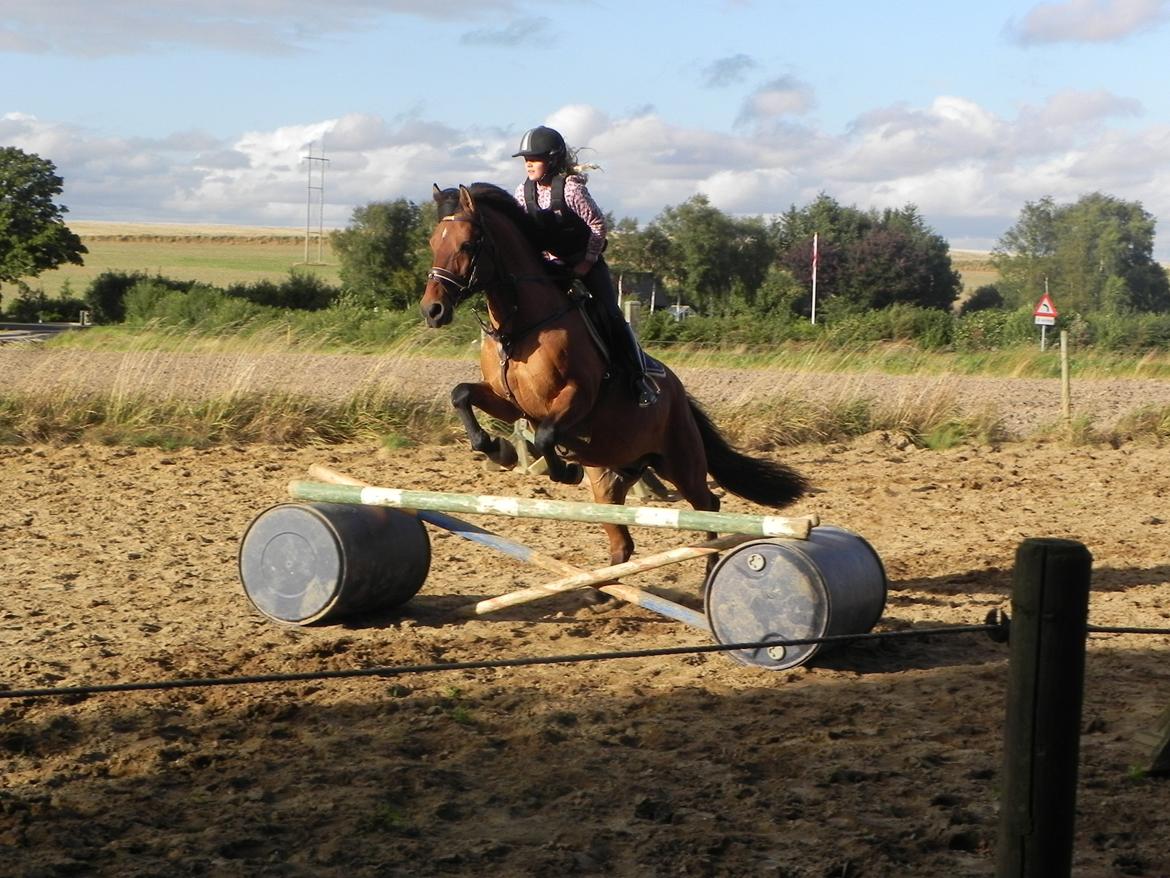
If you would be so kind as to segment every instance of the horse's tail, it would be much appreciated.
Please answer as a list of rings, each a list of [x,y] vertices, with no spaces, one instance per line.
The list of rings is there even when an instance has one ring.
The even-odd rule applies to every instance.
[[[695,400],[687,397],[702,439],[708,462],[708,471],[722,487],[734,494],[757,504],[774,507],[782,507],[803,496],[810,487],[805,477],[783,464],[750,457],[732,447]]]

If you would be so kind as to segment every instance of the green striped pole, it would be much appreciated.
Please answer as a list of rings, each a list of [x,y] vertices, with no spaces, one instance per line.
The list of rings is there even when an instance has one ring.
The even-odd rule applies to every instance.
[[[660,507],[642,507],[567,501],[523,499],[488,495],[480,495],[329,484],[297,480],[289,483],[289,493],[293,498],[305,501],[351,503],[409,509],[594,523],[641,526],[683,530],[707,531],[763,537],[783,537],[807,539],[810,531],[818,522],[815,516],[789,517],[712,512]]]

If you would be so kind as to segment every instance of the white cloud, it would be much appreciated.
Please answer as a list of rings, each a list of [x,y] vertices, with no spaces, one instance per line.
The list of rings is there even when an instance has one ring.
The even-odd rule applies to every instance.
[[[924,109],[897,106],[869,113],[857,119],[835,155],[828,158],[826,167],[836,179],[876,182],[886,179],[927,172],[936,167],[950,167],[969,160],[991,161],[1003,145],[1010,141],[1010,133],[1002,121],[972,101],[960,97],[941,96]]]
[[[1142,111],[1141,102],[1132,99],[1122,98],[1103,90],[1096,90],[1091,92],[1068,90],[1052,95],[1038,113],[1038,119],[1043,125],[1064,127],[1099,121],[1118,116],[1139,116]]]
[[[1153,29],[1166,21],[1168,12],[1166,0],[1065,0],[1065,2],[1039,4],[1031,9],[1020,22],[1009,22],[1008,32],[1023,45],[1066,42],[1113,42],[1137,33]]]
[[[939,233],[968,247],[988,246],[1015,221],[1024,202],[1048,195],[1065,202],[1096,190],[1139,202],[1155,216],[1170,217],[1170,125],[1112,128],[1104,122],[1120,114],[1133,117],[1135,103],[1104,92],[1055,94],[1039,106],[1023,106],[1014,117],[1001,116],[962,96],[942,96],[923,106],[897,105],[863,114],[839,136],[809,128],[768,127],[728,133],[676,125],[651,110],[613,117],[586,103],[563,106],[543,121],[560,129],[571,145],[590,148],[585,158],[604,167],[591,176],[590,188],[604,210],[646,221],[701,191],[720,209],[734,214],[768,215],[808,203],[820,192],[861,208],[899,207],[912,202]],[[194,130],[157,140],[104,138],[80,128],[15,113],[0,117],[0,140],[53,160],[66,183],[62,199],[75,218],[245,223],[297,227],[305,220],[307,152],[311,143],[328,158],[325,222],[344,227],[356,206],[400,196],[424,202],[434,181],[442,187],[484,179],[511,188],[521,177],[519,162],[511,157],[522,131],[509,129],[457,129],[417,114],[390,120],[366,113],[243,134],[226,143]]]
[[[738,124],[753,123],[764,123],[776,120],[786,116],[800,115],[808,111],[814,104],[813,90],[808,84],[790,76],[782,76],[767,83],[756,90],[746,99],[737,120]]]

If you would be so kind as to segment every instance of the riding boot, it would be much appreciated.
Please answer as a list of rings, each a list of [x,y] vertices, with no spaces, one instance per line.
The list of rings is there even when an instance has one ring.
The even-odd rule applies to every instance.
[[[617,333],[620,337],[617,342],[625,348],[626,359],[639,407],[650,407],[658,401],[660,389],[655,380],[647,374],[644,354],[629,323],[622,319],[622,327]]]

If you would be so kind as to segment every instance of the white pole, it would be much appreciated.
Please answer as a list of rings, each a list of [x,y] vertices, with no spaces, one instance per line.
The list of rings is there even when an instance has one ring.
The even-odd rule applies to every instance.
[[[814,233],[812,255],[812,293],[811,316],[811,323],[815,325],[816,321],[817,278],[818,264],[818,243],[819,233]]]
[[[1066,423],[1071,423],[1071,394],[1069,357],[1067,331],[1061,329],[1060,336],[1062,393],[1062,410]]]

